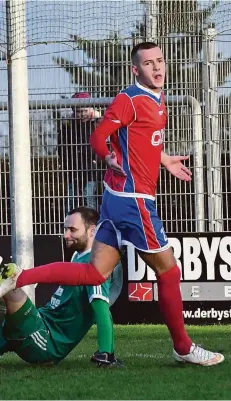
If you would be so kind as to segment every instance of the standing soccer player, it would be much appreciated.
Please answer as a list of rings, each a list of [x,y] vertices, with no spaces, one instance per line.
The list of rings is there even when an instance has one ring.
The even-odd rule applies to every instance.
[[[93,246],[90,264],[81,264],[78,269],[60,263],[48,265],[22,272],[17,266],[14,274],[15,284],[11,278],[4,280],[0,286],[0,294],[10,288],[18,287],[37,282],[52,282],[74,284],[100,284],[108,278],[120,258],[119,250],[122,244],[133,244],[141,257],[156,273],[157,279],[159,304],[172,339],[174,348],[173,355],[177,361],[209,366],[221,363],[224,359],[223,355],[208,351],[193,343],[185,330],[183,316],[183,307],[180,289],[180,272],[164,231],[162,223],[157,214],[155,203],[155,193],[161,163],[173,175],[185,181],[191,180],[191,172],[181,163],[188,157],[176,156],[168,156],[162,149],[164,132],[167,116],[162,89],[165,78],[165,61],[161,50],[155,43],[147,42],[136,45],[131,52],[133,74],[136,79],[136,84],[129,87],[118,94],[111,105],[107,110],[103,119],[91,137],[91,145],[97,155],[106,161],[108,168],[105,178],[105,190],[102,203],[100,221]],[[108,135],[111,139],[112,153],[108,149],[106,142]]]

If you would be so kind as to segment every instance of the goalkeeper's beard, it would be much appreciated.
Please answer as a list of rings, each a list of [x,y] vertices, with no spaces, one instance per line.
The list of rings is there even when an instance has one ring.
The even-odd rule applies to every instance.
[[[83,236],[78,239],[79,240],[73,240],[75,241],[68,244],[68,241],[66,241],[66,248],[71,251],[80,253],[84,252],[87,248],[88,244],[88,240],[87,235],[83,235]]]

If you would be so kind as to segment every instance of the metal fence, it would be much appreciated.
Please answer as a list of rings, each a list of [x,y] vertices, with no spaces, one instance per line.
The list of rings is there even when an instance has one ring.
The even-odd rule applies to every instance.
[[[92,153],[89,146],[89,137],[98,119],[104,113],[105,105],[97,103],[96,99],[112,97],[122,88],[132,83],[130,59],[130,50],[134,43],[145,40],[156,40],[163,49],[167,62],[167,74],[165,90],[169,116],[165,139],[165,149],[172,154],[190,154],[189,166],[193,172],[193,180],[190,184],[177,181],[161,168],[157,200],[159,214],[164,221],[167,232],[182,232],[231,230],[230,139],[230,128],[231,52],[229,48],[231,25],[231,3],[227,1],[166,1],[160,0],[140,1],[136,0],[90,1],[40,1],[27,1],[25,26],[21,26],[22,42],[15,33],[15,40],[11,47],[12,54],[16,57],[23,41],[26,54],[29,87],[31,154],[33,228],[35,234],[56,234],[62,232],[65,213],[70,207],[85,204],[99,208],[101,202],[104,166]],[[9,147],[7,103],[7,65],[6,61],[7,29],[6,1],[1,1],[0,13],[3,24],[0,30],[0,68],[2,85],[0,89],[0,167],[0,235],[11,234],[9,167]],[[90,122],[81,122],[72,112],[69,100],[74,92],[87,91],[93,99],[90,104],[86,102],[84,107],[90,109],[93,114]],[[194,98],[202,112],[199,128],[195,123],[196,112],[189,104],[189,97]],[[203,136],[198,139],[194,133],[200,128]],[[181,101],[186,95],[188,102]],[[20,0],[17,4],[20,10]]]

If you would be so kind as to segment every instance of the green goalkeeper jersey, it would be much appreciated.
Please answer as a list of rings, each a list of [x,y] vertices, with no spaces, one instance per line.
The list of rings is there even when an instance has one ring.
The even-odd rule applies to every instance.
[[[51,354],[53,360],[58,362],[64,358],[81,340],[86,334],[92,325],[95,323],[93,310],[90,304],[92,300],[96,298],[101,299],[109,303],[110,277],[106,282],[99,286],[59,286],[49,302],[46,306],[39,309],[39,312],[50,332],[50,336],[47,345],[48,352]],[[84,263],[88,263],[90,259],[90,250],[79,255],[76,253],[73,255],[72,262]]]

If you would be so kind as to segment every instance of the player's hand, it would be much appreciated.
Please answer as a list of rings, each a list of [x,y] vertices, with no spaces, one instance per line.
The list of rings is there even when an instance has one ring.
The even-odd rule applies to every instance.
[[[123,362],[118,359],[114,356],[114,353],[101,352],[97,351],[92,356],[90,360],[91,362],[96,363],[98,367],[108,368],[115,367],[124,367],[124,366]]]
[[[181,162],[189,159],[189,156],[170,156],[165,154],[164,160],[162,163],[169,172],[174,176],[182,180],[187,181],[191,181],[192,177],[192,172]]]
[[[114,171],[119,175],[124,176],[126,176],[126,174],[122,168],[118,163],[116,153],[113,151],[111,154],[105,157],[105,160],[109,168]]]

